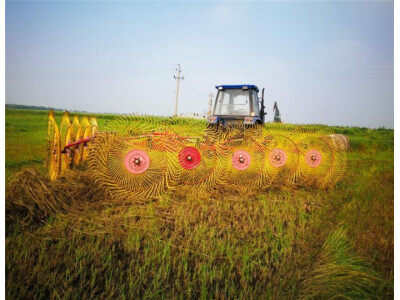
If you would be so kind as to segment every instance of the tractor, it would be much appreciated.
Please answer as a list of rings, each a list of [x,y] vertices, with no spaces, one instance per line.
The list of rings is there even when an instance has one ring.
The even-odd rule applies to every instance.
[[[263,87],[260,98],[258,95],[259,90],[257,86],[253,85],[219,85],[215,87],[218,91],[216,97],[215,104],[211,115],[208,119],[209,124],[225,125],[234,122],[242,122],[246,125],[261,124],[265,123],[264,89]]]

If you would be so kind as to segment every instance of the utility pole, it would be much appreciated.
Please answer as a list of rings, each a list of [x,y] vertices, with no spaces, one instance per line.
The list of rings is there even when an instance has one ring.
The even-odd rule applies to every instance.
[[[208,116],[211,116],[212,112],[213,95],[211,92],[209,95],[210,99],[209,97],[209,103]]]
[[[177,73],[177,75],[173,77],[177,80],[177,85],[175,101],[174,116],[177,116],[178,104],[179,89],[180,81],[184,79],[183,75],[182,77],[181,75],[181,71],[180,64],[178,64],[178,68],[176,69]]]

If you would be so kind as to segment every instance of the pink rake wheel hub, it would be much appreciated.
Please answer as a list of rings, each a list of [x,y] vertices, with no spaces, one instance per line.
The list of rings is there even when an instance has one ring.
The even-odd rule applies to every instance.
[[[235,169],[240,170],[244,170],[248,168],[250,166],[251,162],[251,157],[249,153],[243,150],[239,150],[235,152],[234,151],[232,158],[232,165]]]
[[[126,168],[130,173],[135,174],[140,174],[146,171],[148,168],[150,164],[150,160],[149,156],[145,151],[136,149],[131,151],[125,156],[124,160],[124,164]]]
[[[271,165],[278,168],[283,166],[286,162],[287,160],[287,156],[284,150],[277,148],[270,151],[268,158]]]
[[[312,149],[313,150],[309,150],[306,154],[306,162],[308,166],[313,167],[313,168],[318,166],[321,164],[322,158],[320,153],[318,150]]]
[[[179,152],[178,158],[180,163],[182,167],[189,170],[189,169],[193,169],[195,168],[200,164],[201,158],[200,152],[196,149],[192,147],[187,147],[183,149]]]

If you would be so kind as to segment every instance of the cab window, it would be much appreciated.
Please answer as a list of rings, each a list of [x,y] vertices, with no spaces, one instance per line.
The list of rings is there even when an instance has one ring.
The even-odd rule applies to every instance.
[[[250,115],[250,95],[249,91],[245,90],[220,90],[217,97],[214,111],[214,115],[225,115],[242,116],[246,116]]]

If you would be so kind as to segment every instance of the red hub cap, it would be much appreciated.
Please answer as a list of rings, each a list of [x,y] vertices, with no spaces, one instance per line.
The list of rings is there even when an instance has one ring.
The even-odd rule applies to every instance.
[[[306,162],[308,166],[313,167],[313,168],[318,166],[321,164],[322,158],[320,152],[314,149],[310,150],[306,153]]]
[[[131,173],[136,174],[140,174],[146,171],[148,168],[150,164],[150,160],[149,156],[145,151],[136,149],[131,151],[126,155],[124,160],[124,164],[127,170]]]
[[[180,151],[180,152],[178,156],[179,161],[182,167],[186,169],[192,169],[196,168],[199,164],[201,160],[201,156],[199,151],[196,149],[192,147],[187,147]]]
[[[277,148],[270,151],[268,158],[271,165],[278,168],[283,166],[286,162],[287,160],[287,156],[284,150]]]
[[[240,170],[244,170],[248,168],[250,166],[251,162],[251,157],[249,153],[243,150],[239,150],[235,152],[234,151],[232,158],[232,165],[235,169]]]

